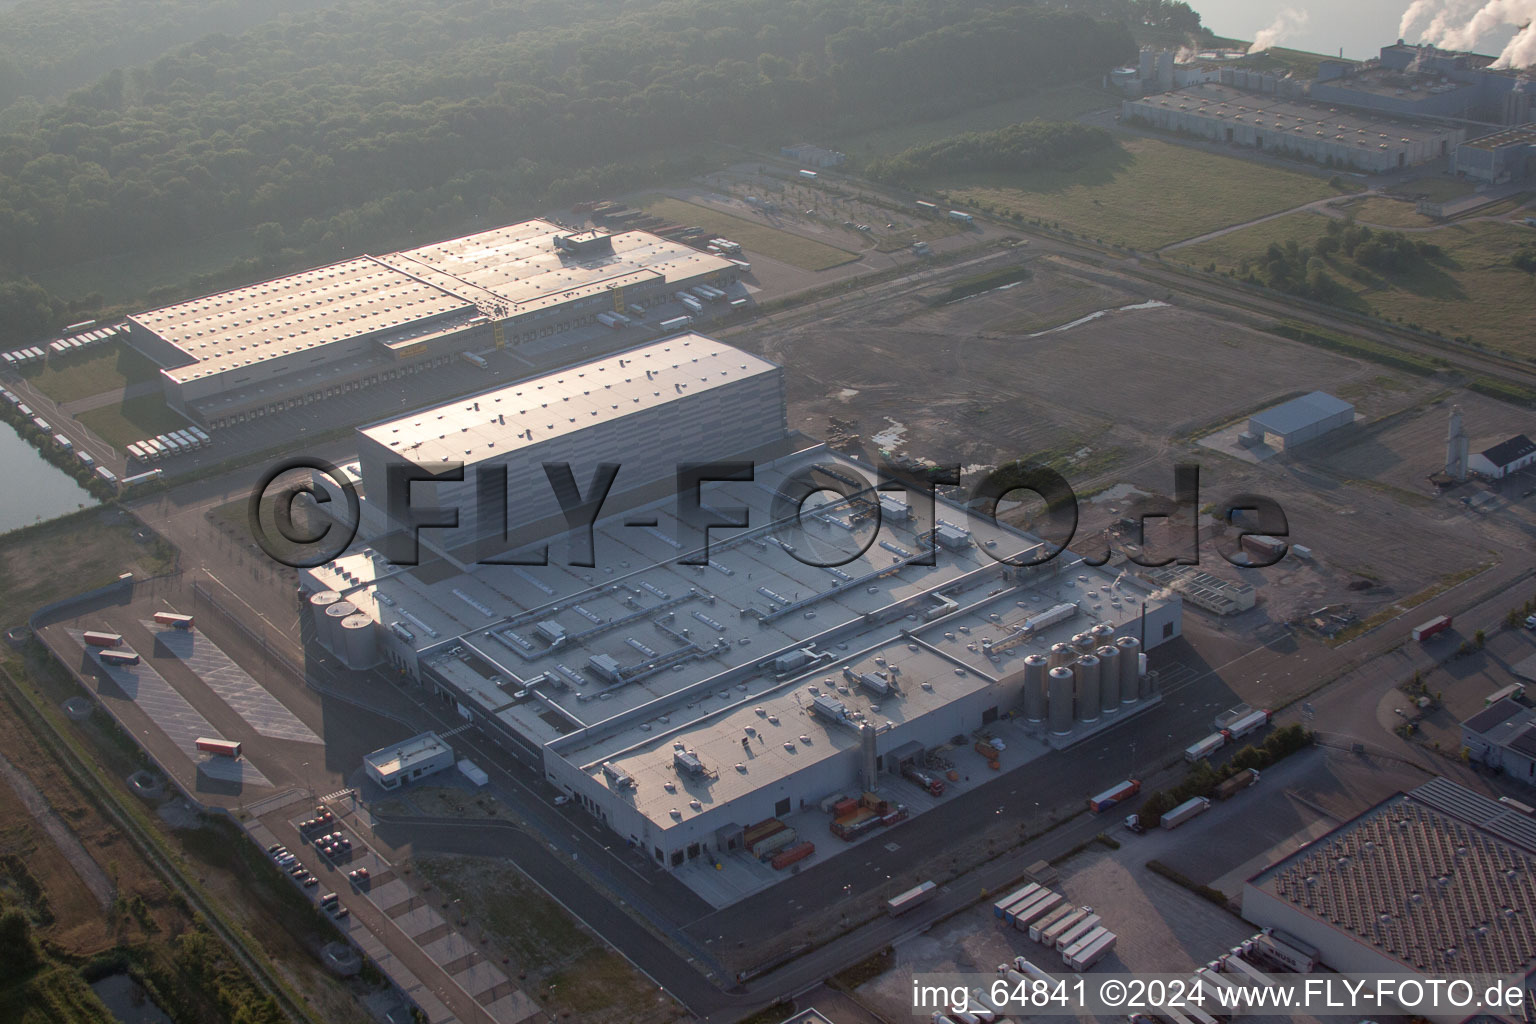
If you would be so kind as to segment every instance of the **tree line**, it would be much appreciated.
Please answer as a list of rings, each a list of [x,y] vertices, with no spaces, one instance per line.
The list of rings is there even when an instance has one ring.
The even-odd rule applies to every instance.
[[[1134,58],[1131,4],[1107,18],[1006,0],[643,0],[617,7],[605,0],[338,0],[326,5],[292,3],[284,15],[242,31],[208,34],[136,67],[117,68],[18,122],[13,109],[0,139],[0,276],[16,279],[39,269],[263,227],[264,262],[337,257],[445,224],[489,223],[676,172],[720,140],[776,144],[799,135],[831,139],[844,132],[940,115],[1105,69]]]
[[[971,132],[912,147],[890,157],[872,160],[866,167],[866,175],[878,181],[911,183],[935,176],[960,172],[995,171],[1021,171],[1074,165],[1083,157],[1113,145],[1113,137],[1103,129],[1073,122],[1037,120],[989,131]]]

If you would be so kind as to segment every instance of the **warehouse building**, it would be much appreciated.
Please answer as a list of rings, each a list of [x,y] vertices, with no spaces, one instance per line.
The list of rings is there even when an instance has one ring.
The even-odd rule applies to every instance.
[[[1529,785],[1536,785],[1536,711],[1512,699],[1502,698],[1462,723],[1462,743],[1470,758],[1502,771],[1505,775]]]
[[[364,757],[365,772],[372,780],[383,788],[389,790],[453,767],[455,762],[452,750],[436,733],[427,732],[404,741],[372,752]]]
[[[1370,172],[1392,171],[1447,156],[1466,135],[1465,129],[1445,124],[1397,119],[1317,102],[1250,93],[1230,85],[1203,83],[1158,96],[1122,101],[1122,118],[1164,130],[1308,161]]]
[[[1482,182],[1497,183],[1527,180],[1536,175],[1536,122],[1505,129],[1467,141],[1457,147],[1453,166],[1456,173]]]
[[[1378,59],[1339,67],[1329,79],[1310,83],[1312,101],[1378,111],[1394,117],[1463,119],[1503,125],[1521,124],[1532,119],[1534,97],[1528,76],[1516,69],[1492,67],[1494,56],[1441,49],[1431,45],[1411,45],[1401,41],[1381,48]]]
[[[540,523],[528,536],[529,544],[563,531],[562,511],[545,466],[571,465],[579,489],[586,494],[591,471],[604,462],[618,465],[607,507],[657,484],[673,485],[680,462],[703,462],[753,454],[781,442],[786,434],[783,370],[770,362],[692,332],[358,429],[359,457],[364,493],[384,496],[386,468],[393,463],[432,470],[448,463],[463,467],[462,479],[414,487],[413,506],[459,509],[460,529],[440,534],[438,542],[468,562],[519,546],[504,539]],[[484,471],[495,466],[506,469],[506,492],[519,498],[505,510],[495,509],[481,522],[477,490]],[[369,511],[384,512],[384,501],[367,502]],[[370,524],[386,529],[383,519]]]
[[[259,417],[442,365],[466,352],[522,347],[551,335],[596,322],[597,314],[664,300],[675,291],[695,284],[732,284],[739,271],[730,261],[645,232],[566,231],[556,224],[536,219],[406,251],[368,256],[138,314],[129,318],[127,341],[165,367],[161,372],[167,403],[209,429]]]
[[[1283,930],[1318,949],[1323,963],[1337,972],[1364,974],[1497,975],[1530,981],[1536,964],[1536,823],[1520,811],[1439,777],[1407,793],[1396,794],[1249,879],[1243,892],[1242,917],[1256,925]],[[1459,1022],[1466,1014],[1430,1020]]]
[[[1287,449],[1316,439],[1332,431],[1354,423],[1355,410],[1351,404],[1321,391],[1315,391],[1250,416],[1247,433],[1255,439],[1278,449]]]
[[[1525,468],[1536,462],[1536,444],[1524,434],[1517,435],[1470,455],[1468,459],[1468,467],[1471,472],[1489,479],[1501,479]]]
[[[340,599],[379,622],[379,643],[390,666],[529,763],[627,842],[669,869],[742,848],[744,829],[844,790],[878,789],[925,751],[1008,717],[1030,730],[1039,751],[1125,718],[1159,698],[1140,655],[1181,635],[1180,598],[1067,553],[1046,560],[1043,541],[887,480],[885,489],[870,468],[786,430],[778,369],[714,340],[690,334],[520,385],[566,416],[568,429],[535,455],[515,455],[506,463],[568,461],[585,495],[595,461],[621,461],[620,482],[632,455],[665,462],[666,472],[640,473],[627,491],[618,482],[591,530],[591,558],[569,558],[565,519],[543,515],[512,540],[516,565],[478,536],[474,551],[424,529],[420,566],[391,565],[372,530],[341,558],[300,574],[317,622]],[[751,473],[680,488],[671,472],[679,460],[747,460]],[[394,424],[449,424],[464,402],[362,429],[365,444],[389,448]],[[491,414],[482,395],[479,426],[459,430],[460,458],[475,459]],[[703,537],[683,510],[696,500],[719,525]],[[596,417],[568,389],[574,381],[603,400]],[[497,451],[528,421],[510,410]],[[378,499],[365,454],[365,507]],[[712,401],[705,383],[715,376],[725,401]],[[418,456],[429,464],[442,455],[425,446]]]

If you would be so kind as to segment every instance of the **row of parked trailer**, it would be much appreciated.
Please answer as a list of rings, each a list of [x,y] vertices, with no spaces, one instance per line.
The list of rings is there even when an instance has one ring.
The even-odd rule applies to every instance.
[[[51,424],[40,416],[35,416],[31,407],[21,401],[21,397],[6,389],[0,388],[0,398],[17,409],[24,416],[31,417],[34,426],[45,433],[50,434],[53,442],[57,447],[66,452],[73,452],[78,460],[104,482],[114,486],[118,486],[118,478],[111,470],[104,466],[97,466],[95,457],[83,450],[76,450],[73,441],[61,433],[54,433]],[[132,478],[123,482],[128,483]]]
[[[1038,883],[1030,883],[994,903],[994,915],[1009,925],[1026,933],[1030,939],[1059,954],[1064,965],[1075,971],[1085,971],[1115,948],[1117,935],[1104,926],[1091,906],[1074,906],[1064,895]]]
[[[211,437],[198,427],[189,427],[169,432],[147,440],[130,443],[126,449],[131,459],[140,462],[149,462],[201,448],[211,443]]]
[[[96,346],[119,335],[123,329],[123,325],[95,328],[88,323],[75,326],[71,329],[79,332],[48,342],[46,346],[34,346],[0,353],[0,363],[9,368],[17,368],[34,363],[42,362],[51,356],[63,356]],[[92,329],[80,331],[81,327],[92,327]]]
[[[1228,743],[1254,732],[1269,723],[1272,713],[1268,710],[1255,709],[1250,711],[1233,721],[1225,728],[1211,734],[1187,748],[1184,755],[1187,762],[1193,763],[1207,758]]]

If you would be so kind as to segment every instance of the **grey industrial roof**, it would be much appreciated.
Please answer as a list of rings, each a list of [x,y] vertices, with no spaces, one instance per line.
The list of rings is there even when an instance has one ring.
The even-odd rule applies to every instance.
[[[1466,141],[1463,145],[1475,148],[1492,150],[1512,146],[1523,146],[1536,145],[1536,122],[1515,126],[1507,127],[1486,135]]]
[[[754,480],[712,484],[711,506],[750,508],[751,531],[716,531],[707,566],[679,565],[675,496],[611,513],[594,527],[596,568],[564,565],[556,557],[540,567],[475,565],[466,572],[397,571],[365,552],[310,571],[318,585],[345,591],[348,599],[381,622],[406,624],[429,666],[462,694],[460,699],[574,764],[596,767],[607,759],[642,783],[633,796],[639,809],[665,828],[698,812],[687,801],[698,797],[707,809],[845,750],[858,740],[851,730],[808,715],[811,682],[877,721],[910,722],[1019,669],[1022,659],[1099,621],[1134,634],[1144,598],[1155,608],[1166,602],[1130,575],[1081,565],[1069,555],[997,593],[998,560],[1034,548],[1040,541],[940,502],[938,519],[965,524],[972,538],[960,548],[940,548],[931,566],[902,561],[919,553],[927,516],[919,500],[908,520],[887,522],[863,554],[835,568],[803,563],[779,542],[787,532],[770,524],[774,497],[783,480],[822,463],[873,488],[873,471],[818,447],[758,465]],[[609,655],[625,667],[641,667],[684,646],[660,631],[658,622],[697,641],[707,653],[614,687],[588,670],[589,658]],[[1060,603],[1078,604],[1081,613],[992,657],[982,649],[983,638],[1009,638],[1022,620]],[[882,701],[858,689],[842,695],[844,663],[857,673],[899,670],[904,692]],[[719,777],[683,784],[672,767],[671,743],[683,739]],[[809,644],[826,658],[783,677],[759,667],[765,660]],[[798,545],[847,536],[851,511],[818,513],[840,521],[793,538]],[[938,622],[922,614],[942,604],[939,593],[955,593],[961,607]],[[566,638],[556,647],[538,634],[544,621],[560,626]],[[762,738],[746,759],[740,743],[750,725]],[[655,518],[654,528],[626,527],[631,520]]]
[[[1250,419],[1274,434],[1288,434],[1307,427],[1317,422],[1344,412],[1353,413],[1353,405],[1321,391],[1315,391],[1253,415]]]
[[[1513,718],[1523,715],[1528,717],[1533,713],[1523,705],[1509,698],[1504,698],[1481,710],[1463,722],[1464,727],[1482,736]]]
[[[1256,875],[1249,884],[1291,905],[1323,926],[1344,932],[1415,970],[1526,974],[1536,958],[1536,846],[1536,835],[1525,836],[1512,810],[1439,778],[1407,795],[1399,793]]]
[[[768,361],[697,333],[686,333],[583,364],[361,428],[360,433],[419,465],[448,461],[471,464],[563,435],[659,406],[753,376],[779,371]]]
[[[587,257],[560,251],[553,242],[556,235],[570,233],[552,222],[531,220],[405,251],[354,259],[140,313],[129,319],[180,350],[194,363],[165,371],[175,380],[190,380],[369,334],[393,334],[408,342],[431,327],[420,326],[424,319],[460,312],[464,323],[481,314],[508,316],[537,311],[633,284],[689,279],[733,267],[730,261],[639,230],[613,235],[613,251]]]
[[[427,732],[367,754],[364,760],[382,775],[391,775],[407,770],[415,764],[439,755],[446,749],[446,743],[434,732]]]
[[[1189,114],[1248,124],[1268,130],[1284,130],[1309,138],[1325,137],[1334,141],[1355,143],[1375,149],[1381,145],[1440,138],[1453,132],[1442,124],[1415,121],[1332,104],[1288,99],[1259,94],[1217,83],[1197,83],[1180,90],[1131,101],[1132,105],[1182,110]],[[1359,80],[1353,77],[1349,82],[1352,88]]]
[[[1511,465],[1518,460],[1536,451],[1536,444],[1522,432],[1479,453],[1497,468]]]

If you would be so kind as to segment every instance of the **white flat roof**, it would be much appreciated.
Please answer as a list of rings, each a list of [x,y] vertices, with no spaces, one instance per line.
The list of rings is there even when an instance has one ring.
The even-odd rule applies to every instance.
[[[555,248],[554,236],[580,234],[548,221],[532,220],[392,254],[382,259],[406,272],[425,276],[435,272],[507,303],[510,316],[605,292],[611,288],[660,280],[665,283],[732,269],[730,261],[640,230],[611,234],[612,251],[576,256]]]
[[[428,317],[459,310],[471,314],[475,307],[464,299],[366,256],[139,314],[130,318],[197,361],[189,365],[164,371],[175,380],[186,381],[407,324]]]
[[[382,776],[388,776],[406,771],[418,764],[438,756],[449,749],[446,743],[435,732],[428,732],[367,754],[363,760]]]
[[[644,411],[727,384],[778,371],[777,365],[697,333],[686,333],[566,369],[362,428],[360,433],[409,461],[423,465],[449,461],[471,464],[605,422]]]
[[[573,255],[555,247],[554,236],[574,233],[549,221],[531,220],[409,250],[354,259],[140,313],[129,318],[184,353],[193,363],[164,371],[174,380],[186,381],[370,334],[398,329],[404,333],[420,320],[461,310],[464,323],[481,313],[508,317],[553,307],[634,284],[681,281],[733,268],[730,261],[639,230],[612,234],[612,250]]]

